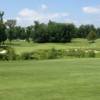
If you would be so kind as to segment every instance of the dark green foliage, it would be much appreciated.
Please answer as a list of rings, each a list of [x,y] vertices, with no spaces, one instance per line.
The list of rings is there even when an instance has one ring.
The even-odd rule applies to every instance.
[[[43,43],[48,42],[49,37],[48,39],[47,27],[46,24],[40,24],[37,22],[35,22],[34,31],[33,36],[33,40],[34,42]]]
[[[14,27],[12,27],[6,30],[7,34],[8,40],[11,41],[15,39],[19,39],[24,40],[26,39],[26,41],[28,37],[29,39],[29,36],[28,36],[25,28],[18,26]]]
[[[26,36],[26,33],[25,28],[19,26],[15,27],[15,29],[16,39],[18,39],[25,40]]]
[[[7,29],[6,33],[7,31],[7,37],[10,42],[15,39],[16,39],[15,28],[13,27],[8,29]]]
[[[92,58],[96,57],[96,55],[94,51],[93,50],[89,50],[91,51],[88,51],[87,56],[90,57],[94,57]]]
[[[31,37],[34,31],[34,27],[32,26],[28,26],[26,29],[26,41],[29,42],[30,42],[30,38],[33,38]]]
[[[96,33],[98,38],[100,37],[99,34],[100,34],[100,30],[98,27],[97,29],[93,26],[95,25],[81,25],[79,28],[74,25],[75,24],[67,23],[58,23],[50,21],[49,22],[48,24],[42,23],[37,22],[39,21],[35,21],[35,25],[33,26],[29,26],[25,28],[25,27],[18,26],[10,27],[7,29],[4,24],[1,23],[0,26],[0,42],[4,43],[3,42],[8,38],[11,41],[16,39],[27,40],[25,41],[30,42],[30,40],[33,40],[33,42],[42,43],[46,43],[50,42],[57,43],[62,43],[71,42],[72,38],[87,38],[87,35],[92,31],[94,31]],[[6,30],[7,35],[6,37],[5,31]]]
[[[96,32],[97,34],[97,38],[100,38],[100,28],[97,28]]]
[[[34,30],[33,37],[33,41],[40,43],[53,42],[59,42],[57,43],[61,42],[62,43],[71,42],[72,37],[73,35],[72,34],[74,33],[75,27],[73,24],[67,24],[59,23],[51,22],[51,21],[47,24],[42,24],[44,23],[40,24],[39,22],[35,22]]]
[[[94,42],[96,38],[96,32],[94,31],[90,31],[87,37],[88,41],[90,41],[91,43],[95,43]]]
[[[51,22],[51,20],[48,24],[48,30],[49,38],[49,42],[63,42],[61,43],[71,42],[72,36],[73,31],[75,27],[74,26],[73,24],[67,24],[59,23]]]
[[[26,27],[16,26],[7,28],[4,24],[0,22],[0,43],[4,43],[4,41],[8,39],[9,40],[11,41],[16,39],[27,40],[25,41],[30,42],[30,40],[33,40],[33,42],[42,43],[46,43],[50,42],[57,43],[64,43],[71,42],[72,38],[87,38],[87,36],[91,31],[95,32],[95,36],[96,34],[98,39],[100,36],[100,30],[98,27],[97,29],[93,26],[95,25],[81,25],[79,28],[74,25],[75,24],[67,23],[58,23],[50,21],[49,22],[48,24],[42,23],[37,22],[39,21],[35,21],[35,25],[33,26],[29,26],[25,28]],[[93,39],[90,35],[89,37],[91,37],[93,41]]]
[[[78,30],[78,32],[77,37],[80,38],[86,38],[89,33],[89,32],[94,31],[96,31],[96,27],[95,29],[94,25],[81,25]]]
[[[6,31],[5,33],[6,28],[5,24],[4,24],[0,22],[0,44],[4,43],[4,42],[7,38]]]

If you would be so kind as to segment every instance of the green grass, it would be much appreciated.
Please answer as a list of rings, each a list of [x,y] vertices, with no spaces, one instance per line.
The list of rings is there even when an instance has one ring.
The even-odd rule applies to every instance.
[[[93,49],[100,50],[100,39],[96,40],[96,42],[92,44],[91,44],[85,39],[76,39],[72,40],[72,43],[45,43],[41,44],[35,43],[32,42],[28,43],[24,41],[12,41],[12,43],[10,44],[13,48],[14,47],[15,50],[17,54],[20,54],[24,52],[30,52],[34,50],[41,49],[47,49],[51,48],[62,49],[77,48],[89,49]],[[8,42],[7,43],[8,45]]]
[[[25,61],[5,62],[0,62],[0,100],[100,100],[100,59],[70,59],[66,60],[62,59],[63,60],[55,60],[35,61]]]

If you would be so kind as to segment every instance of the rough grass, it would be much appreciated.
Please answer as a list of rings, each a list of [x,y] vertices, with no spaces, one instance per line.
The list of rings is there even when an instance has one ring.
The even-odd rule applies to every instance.
[[[56,60],[36,61],[24,61],[6,62],[0,62],[0,100],[100,100],[100,59],[69,59],[67,60]]]
[[[28,43],[24,41],[12,41],[12,43],[10,43],[7,41],[6,45],[7,43],[7,45],[10,44],[13,48],[14,46],[14,48],[16,52],[16,53],[20,54],[24,52],[30,52],[36,49],[47,49],[51,48],[62,49],[77,48],[90,49],[88,48],[93,49],[100,50],[100,39],[96,40],[96,42],[92,44],[91,44],[85,39],[75,39],[71,41],[73,42],[71,43],[64,43],[66,44],[60,43],[46,43],[42,44],[34,43],[32,42]]]

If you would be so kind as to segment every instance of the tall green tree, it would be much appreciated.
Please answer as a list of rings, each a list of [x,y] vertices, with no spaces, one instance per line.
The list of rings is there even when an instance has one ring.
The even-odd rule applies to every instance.
[[[34,42],[43,43],[48,42],[48,36],[47,29],[47,25],[42,23],[40,24],[39,22],[35,21],[34,29],[33,36],[32,34],[33,40]]]
[[[78,30],[78,34],[77,34],[79,38],[86,38],[90,31],[91,33],[92,29],[94,31],[97,29],[93,26],[95,25],[81,25]]]
[[[75,31],[75,26],[72,24],[57,23],[55,22],[49,21],[49,23],[47,24],[42,23],[40,24],[39,22],[35,22],[34,29],[33,37],[33,41],[41,43],[50,42],[63,42],[61,43],[71,42],[73,35],[73,34]]]
[[[29,42],[30,42],[30,39],[32,39],[32,35],[34,32],[34,26],[28,26],[26,29],[26,41]]]
[[[7,32],[7,37],[10,42],[14,39],[15,39],[15,30],[16,20],[7,20],[7,22],[5,23],[8,28],[6,32]]]
[[[3,22],[3,18],[4,12],[1,12],[0,10],[0,44],[2,44],[3,42],[3,45],[5,40],[6,42],[7,37],[6,33],[5,29],[6,31],[6,27],[4,23]]]
[[[6,30],[6,26],[2,23],[0,21],[0,43],[1,45],[3,42],[3,45],[5,40],[6,42],[7,36],[5,30]]]

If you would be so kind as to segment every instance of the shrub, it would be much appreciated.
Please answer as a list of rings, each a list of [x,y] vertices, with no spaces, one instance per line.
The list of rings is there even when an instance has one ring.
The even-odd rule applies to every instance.
[[[32,53],[26,52],[24,53],[22,53],[21,58],[23,60],[31,60],[32,58]]]
[[[93,50],[88,50],[88,51],[80,49],[68,49],[70,50],[59,49],[59,50],[54,48],[45,50],[41,49],[37,50],[35,50],[32,52],[25,52],[20,55],[16,55],[16,54],[13,48],[9,47],[5,47],[3,48],[4,47],[0,48],[0,51],[6,50],[8,52],[4,53],[1,53],[0,56],[0,60],[21,60],[19,59],[24,60],[38,60],[51,59],[55,59],[67,57],[74,57],[78,58],[89,57],[95,57],[96,55],[95,51]]]
[[[2,50],[0,51],[7,51],[4,53],[0,53],[0,60],[16,60],[16,56],[17,56],[13,48],[9,47],[5,47],[7,46],[3,47],[0,47]]]
[[[71,49],[67,52],[67,56],[77,57],[81,58],[79,57],[85,57],[85,52],[83,50],[79,49]]]
[[[46,50],[34,50],[34,51],[29,53],[29,52],[22,53],[21,58],[23,60],[27,60],[31,59],[38,60],[50,59],[54,59],[58,58],[63,57],[62,54],[63,56],[63,51],[61,50],[57,50],[54,48]]]
[[[96,39],[96,32],[94,31],[90,31],[87,37],[87,38],[90,43],[94,43],[94,42]]]
[[[58,58],[59,54],[58,56],[58,50],[54,49],[56,48],[51,48],[53,49],[49,50],[48,55],[48,59],[54,59]]]
[[[93,50],[89,50],[91,51],[88,51],[87,55],[89,56],[87,57],[95,57],[96,55],[94,51]]]

